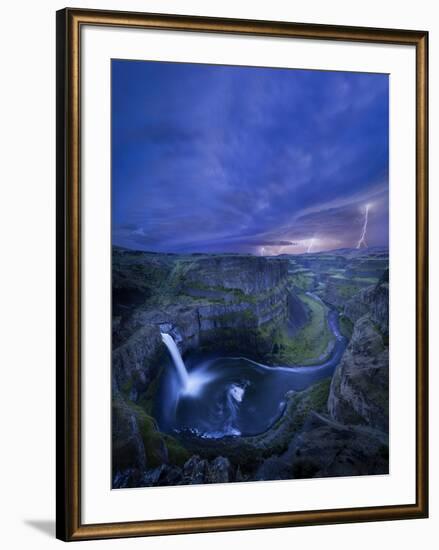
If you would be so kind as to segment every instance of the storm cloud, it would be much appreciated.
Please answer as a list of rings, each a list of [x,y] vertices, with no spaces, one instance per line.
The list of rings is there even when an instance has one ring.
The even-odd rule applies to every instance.
[[[272,254],[305,251],[313,238],[313,251],[355,245],[361,231],[365,205],[370,203],[368,245],[388,245],[388,75],[377,74],[297,70],[118,60],[112,60],[112,173],[113,243],[131,248],[168,252],[243,252]]]

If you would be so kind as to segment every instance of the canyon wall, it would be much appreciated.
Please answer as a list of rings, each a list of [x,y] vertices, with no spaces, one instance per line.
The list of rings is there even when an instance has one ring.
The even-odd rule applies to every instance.
[[[156,295],[133,308],[116,320],[113,337],[113,382],[120,389],[130,381],[142,391],[154,374],[152,370],[164,352],[160,332],[170,333],[183,353],[193,349],[203,350],[240,351],[256,358],[262,357],[271,350],[270,336],[259,329],[267,324],[285,323],[291,312],[291,293],[288,288],[288,264],[287,260],[248,256],[230,256],[224,255],[185,259],[174,258],[173,265],[162,267],[163,280],[157,283]],[[148,263],[159,262],[156,254],[150,262],[147,254],[143,257],[135,254],[125,269],[126,280],[132,281],[131,272],[135,271],[137,278],[143,268],[147,277],[151,269]],[[165,262],[171,263],[168,256]]]
[[[389,315],[388,272],[377,285],[364,290],[346,304],[344,314],[354,323],[352,338],[335,372],[332,380],[328,402],[329,413],[333,419],[348,424],[366,425],[388,433],[389,402],[388,404],[389,378],[388,321]]]

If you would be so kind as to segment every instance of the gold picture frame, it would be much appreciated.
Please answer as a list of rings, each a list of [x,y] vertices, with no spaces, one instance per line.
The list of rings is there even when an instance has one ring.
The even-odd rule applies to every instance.
[[[57,506],[57,537],[66,541],[252,529],[417,518],[428,517],[428,439],[427,398],[428,391],[427,357],[428,289],[427,285],[428,237],[427,191],[428,169],[428,33],[424,31],[402,30],[245,20],[76,9],[68,8],[57,12]],[[363,42],[368,43],[410,45],[416,47],[416,278],[416,504],[289,512],[248,515],[93,524],[82,524],[81,519],[81,240],[81,184],[80,180],[81,104],[81,28],[88,25],[148,29],[173,30],[293,38]]]

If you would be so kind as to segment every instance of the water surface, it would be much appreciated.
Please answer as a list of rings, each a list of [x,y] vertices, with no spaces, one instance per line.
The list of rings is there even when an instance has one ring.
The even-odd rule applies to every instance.
[[[335,368],[339,362],[347,344],[346,338],[341,335],[339,328],[338,314],[331,310],[328,314],[328,322],[334,337],[335,344],[329,358],[321,364],[310,366],[267,366],[243,357],[198,357],[191,361],[186,361],[187,378],[181,371],[182,365],[177,359],[176,368],[167,368],[161,378],[154,413],[161,430],[170,433],[188,430],[203,437],[217,438],[226,436],[255,435],[264,432],[277,420],[282,412],[286,393],[291,390],[301,391],[317,381],[332,375]],[[175,361],[175,351],[171,342],[172,355]]]

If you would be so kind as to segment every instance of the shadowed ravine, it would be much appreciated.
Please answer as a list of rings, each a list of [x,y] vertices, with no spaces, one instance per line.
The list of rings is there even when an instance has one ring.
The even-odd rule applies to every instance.
[[[329,358],[322,363],[313,365],[267,366],[244,357],[225,357],[221,356],[199,357],[185,366],[171,335],[167,334],[161,335],[171,355],[175,368],[166,370],[162,375],[159,391],[160,398],[156,400],[155,416],[162,431],[175,434],[184,431],[206,438],[220,438],[226,436],[245,436],[256,435],[265,431],[280,417],[285,404],[284,399],[287,392],[292,390],[301,391],[318,381],[331,375],[339,362],[347,344],[347,339],[340,334],[338,314],[335,310],[329,310],[327,319],[334,341]],[[314,300],[319,301],[318,296],[308,293]]]

